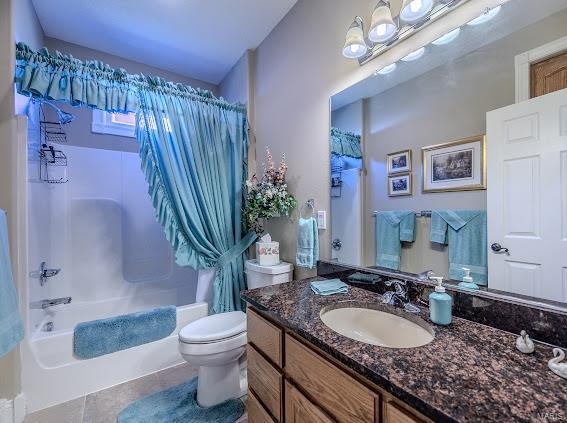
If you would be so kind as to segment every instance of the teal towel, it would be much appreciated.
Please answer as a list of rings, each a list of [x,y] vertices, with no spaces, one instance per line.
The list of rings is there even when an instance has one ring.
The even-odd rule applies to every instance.
[[[486,286],[488,280],[487,263],[487,222],[486,211],[478,210],[444,210],[432,212],[430,240],[437,243],[449,245],[449,278],[456,280],[462,280],[464,273],[461,268],[465,267],[471,269],[471,275],[475,283]]]
[[[155,341],[169,336],[175,330],[177,321],[177,309],[172,305],[134,313],[80,323],[75,326],[74,333],[74,354],[78,357],[84,359],[92,358]]]
[[[357,272],[347,277],[349,278],[347,279],[355,283],[374,284],[380,281],[381,279],[382,278],[378,275],[374,274],[367,274],[359,272]]]
[[[312,269],[316,267],[319,256],[319,246],[317,222],[315,218],[312,217],[307,219],[300,218],[299,221],[298,236],[297,247],[296,262],[297,266]]]
[[[348,292],[348,285],[343,282],[339,279],[330,279],[332,280],[327,280],[311,281],[310,285],[313,292],[318,295],[330,295]]]
[[[379,212],[376,217],[376,265],[387,268],[396,270],[400,270],[401,256],[401,241],[413,242],[415,238],[415,213],[411,211],[387,211],[385,212]]]
[[[11,266],[8,236],[7,219],[4,211],[0,209],[0,357],[2,357],[14,348],[23,338],[24,332],[22,320],[18,308],[18,296],[14,284]]]

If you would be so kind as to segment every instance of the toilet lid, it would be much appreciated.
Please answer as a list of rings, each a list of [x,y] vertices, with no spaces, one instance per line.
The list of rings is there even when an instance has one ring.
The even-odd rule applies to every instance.
[[[182,342],[191,343],[200,343],[215,342],[238,335],[246,331],[246,314],[241,311],[230,312],[212,315],[197,320],[182,328],[179,334],[179,338]]]

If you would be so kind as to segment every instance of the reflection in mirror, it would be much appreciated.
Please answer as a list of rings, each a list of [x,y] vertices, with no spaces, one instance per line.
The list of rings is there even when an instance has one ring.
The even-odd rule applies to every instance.
[[[430,269],[466,289],[471,289],[469,276],[481,289],[558,303],[567,303],[567,0],[539,1],[536,9],[530,0],[511,0],[503,5],[499,13],[449,33],[426,46],[419,46],[388,72],[377,73],[331,98],[331,193],[332,259],[342,263],[368,267],[378,267],[418,274]]]

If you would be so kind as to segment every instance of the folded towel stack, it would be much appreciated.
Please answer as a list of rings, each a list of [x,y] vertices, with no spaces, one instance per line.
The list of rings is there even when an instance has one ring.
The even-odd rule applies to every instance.
[[[359,272],[357,272],[349,276],[348,275],[348,280],[355,283],[366,284],[375,284],[381,280],[381,276],[374,274],[367,274]]]
[[[313,292],[318,295],[328,295],[339,294],[348,292],[348,285],[338,279],[332,279],[330,280],[324,280],[312,281],[310,284]]]

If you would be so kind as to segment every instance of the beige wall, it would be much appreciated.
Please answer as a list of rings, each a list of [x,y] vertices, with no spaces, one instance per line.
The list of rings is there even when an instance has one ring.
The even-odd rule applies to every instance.
[[[315,198],[317,209],[330,211],[329,149],[328,134],[330,121],[329,98],[334,94],[372,74],[374,70],[399,59],[420,46],[424,45],[478,15],[482,8],[497,3],[492,0],[472,0],[455,10],[449,18],[442,18],[434,25],[428,26],[405,42],[361,68],[356,62],[344,59],[341,54],[345,32],[355,15],[360,15],[369,23],[373,4],[366,0],[300,0],[256,50],[255,83],[255,102],[257,149],[258,161],[261,162],[265,147],[269,146],[276,157],[285,152],[288,159],[289,169],[288,182],[291,190],[302,204],[309,198]],[[282,259],[293,262],[296,250],[297,210],[291,219],[280,218],[268,223],[267,228],[281,244]],[[321,257],[325,259],[330,258],[330,230],[320,231]],[[314,271],[297,271],[296,277],[314,274]]]
[[[13,80],[14,58],[14,36],[12,30],[12,4],[10,0],[0,0],[0,208],[8,211],[8,223],[10,230],[16,226],[16,188],[14,183],[15,165],[13,159],[15,152],[16,122],[14,116],[14,97]],[[20,367],[18,349],[17,348],[0,359],[0,398],[13,398],[20,391],[19,371]],[[12,230],[10,233],[10,239],[11,249],[13,252],[16,245],[16,238]]]

